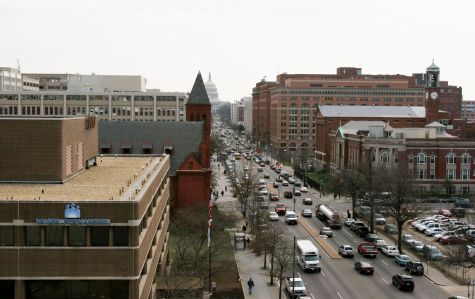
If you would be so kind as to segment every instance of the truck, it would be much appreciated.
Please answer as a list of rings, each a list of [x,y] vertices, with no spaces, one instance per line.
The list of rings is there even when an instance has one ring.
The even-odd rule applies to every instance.
[[[289,293],[291,298],[298,298],[302,296],[306,296],[307,295],[307,291],[305,285],[301,277],[289,277],[285,279],[285,284],[287,292]]]
[[[342,222],[340,214],[336,211],[330,207],[324,204],[318,204],[316,208],[316,215],[320,220],[327,221],[330,227],[336,229],[341,229],[342,227]]]
[[[302,269],[304,271],[312,271],[321,272],[320,259],[320,255],[318,250],[316,246],[309,240],[296,240],[296,260],[298,264]]]

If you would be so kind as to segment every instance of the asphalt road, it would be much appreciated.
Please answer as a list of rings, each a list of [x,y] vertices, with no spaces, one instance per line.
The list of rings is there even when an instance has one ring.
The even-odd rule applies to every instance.
[[[321,264],[322,268],[322,273],[304,273],[299,266],[295,265],[296,272],[300,274],[307,285],[307,289],[313,298],[330,299],[347,299],[392,298],[397,299],[401,298],[442,299],[447,299],[450,295],[442,289],[423,276],[413,276],[415,281],[415,291],[410,293],[400,291],[391,284],[392,275],[404,272],[403,268],[394,263],[393,259],[380,254],[375,259],[367,259],[358,254],[352,259],[332,259],[314,242],[321,252],[322,258]],[[342,244],[352,245],[357,252],[357,244],[363,240],[357,236],[348,228],[344,226],[342,230],[334,230],[334,237],[325,240],[337,250],[338,246]],[[310,208],[314,211],[316,205],[319,201],[315,190],[310,189],[308,194],[303,192],[302,196],[296,197],[296,211],[298,215],[303,208]],[[276,225],[282,225],[290,245],[292,241],[292,237],[309,239],[308,233],[299,225],[290,226],[285,224],[282,217]],[[371,276],[361,275],[354,270],[354,263],[360,260],[370,261],[376,272]],[[283,199],[284,190],[292,190],[293,184],[286,187],[281,187],[280,193],[281,197],[279,201],[287,204],[289,210],[293,209],[292,199]],[[345,214],[349,207],[349,203],[341,202],[332,202],[331,205]],[[306,218],[317,231],[325,224],[315,217]],[[269,182],[275,181],[276,175],[267,165],[263,170],[270,175]],[[303,205],[302,201],[303,197],[311,197],[313,201],[312,206]],[[269,202],[269,210],[273,210],[276,202]],[[260,172],[259,179],[264,175]],[[258,167],[254,163],[253,168]],[[290,268],[288,275],[292,273]]]

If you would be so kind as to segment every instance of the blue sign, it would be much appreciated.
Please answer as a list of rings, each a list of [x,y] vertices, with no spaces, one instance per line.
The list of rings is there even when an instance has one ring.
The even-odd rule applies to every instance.
[[[37,224],[46,225],[64,224],[75,225],[106,225],[111,223],[110,219],[101,219],[103,218],[95,219],[80,219],[81,214],[79,205],[72,203],[65,206],[64,215],[65,219],[53,218],[37,218],[36,221]]]
[[[77,205],[73,203],[66,205],[64,213],[64,218],[69,219],[79,219],[80,217],[80,207]]]

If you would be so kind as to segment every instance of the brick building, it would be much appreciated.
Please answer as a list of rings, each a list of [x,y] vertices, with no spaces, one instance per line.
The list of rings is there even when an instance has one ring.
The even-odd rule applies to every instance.
[[[422,192],[446,192],[450,194],[460,193],[464,194],[475,191],[475,168],[473,164],[473,158],[475,154],[475,139],[461,139],[446,132],[446,127],[438,122],[431,123],[423,127],[394,128],[382,121],[350,121],[330,134],[329,143],[331,155],[330,170],[334,172],[344,169],[357,169],[362,166],[385,167],[394,167],[405,169],[409,176],[413,178]]]
[[[99,123],[99,151],[105,155],[160,155],[164,153],[170,154],[171,164],[170,168],[171,186],[171,195],[174,206],[181,207],[187,206],[197,202],[205,203],[209,201],[210,196],[211,174],[210,164],[211,148],[211,106],[204,85],[201,74],[198,74],[186,105],[186,122],[137,122],[133,121],[125,122],[112,121]]]
[[[340,67],[335,74],[279,74],[275,82],[262,81],[257,83],[253,90],[253,139],[262,148],[278,152],[284,151],[301,155],[312,155],[317,149],[317,109],[319,105],[373,106],[425,106],[425,88],[427,81],[427,74],[414,74],[410,76],[400,75],[377,75],[363,74],[361,68]],[[462,91],[460,87],[452,86],[444,81],[438,81],[440,109],[447,112],[447,119],[460,118]],[[439,75],[440,71],[437,66],[432,65],[427,69],[436,68]]]
[[[462,115],[461,117],[466,119],[470,122],[472,123],[475,122],[475,100],[468,100],[462,102]]]
[[[169,177],[170,159],[167,155],[151,157],[96,157],[98,145],[96,128],[92,120],[84,117],[70,118],[23,118],[0,118],[1,133],[0,138],[0,163],[9,170],[2,173],[2,180],[9,183],[0,183],[0,297],[7,299],[117,298],[132,299],[142,299],[155,298],[156,275],[162,273],[166,267],[168,234],[170,181]],[[15,164],[26,171],[15,171]],[[15,142],[16,149],[11,147],[11,142]]]

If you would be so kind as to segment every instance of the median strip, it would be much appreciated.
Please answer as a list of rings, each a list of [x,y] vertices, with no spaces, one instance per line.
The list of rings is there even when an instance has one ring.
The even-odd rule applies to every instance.
[[[299,217],[298,220],[299,223],[307,232],[319,245],[332,259],[339,259],[341,258],[337,251],[327,242],[322,238],[320,236],[318,232],[305,220]]]

